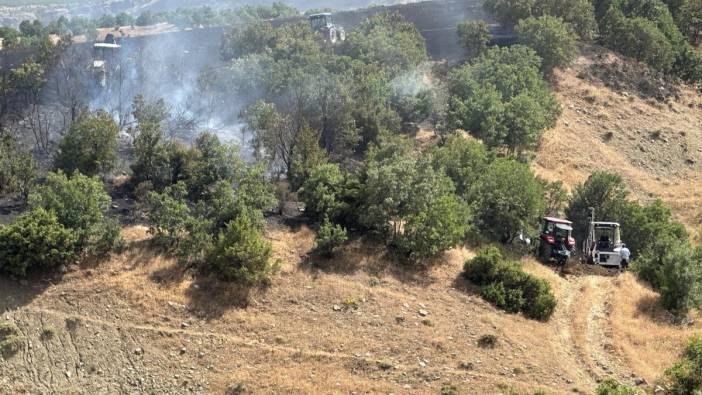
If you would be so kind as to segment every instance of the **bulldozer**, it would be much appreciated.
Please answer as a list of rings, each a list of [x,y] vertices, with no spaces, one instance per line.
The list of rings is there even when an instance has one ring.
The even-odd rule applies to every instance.
[[[625,246],[621,239],[621,227],[619,223],[615,222],[605,222],[595,221],[595,208],[589,208],[589,213],[586,238],[583,243],[583,256],[589,264],[611,267],[621,268],[624,261],[622,254],[622,248]]]
[[[343,27],[336,24],[331,13],[319,13],[317,14],[313,14],[308,16],[309,21],[311,26],[314,31],[321,33],[325,40],[326,41],[335,44],[339,42],[343,42],[345,39],[345,31]]]

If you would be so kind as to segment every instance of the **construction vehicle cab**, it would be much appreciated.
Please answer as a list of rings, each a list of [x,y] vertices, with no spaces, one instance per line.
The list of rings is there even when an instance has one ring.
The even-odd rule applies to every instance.
[[[331,13],[321,13],[317,14],[313,14],[308,17],[311,26],[314,31],[319,32],[324,36],[325,40],[333,44],[344,41],[345,39],[345,32],[343,27],[335,24],[333,17]]]
[[[620,224],[615,222],[603,222],[595,221],[595,210],[591,208],[588,222],[587,235],[583,245],[583,253],[588,263],[603,266],[612,266],[621,267],[622,263],[622,256],[621,252],[623,245],[621,238],[621,233]]]
[[[537,250],[537,254],[540,259],[544,261],[549,261],[553,258],[560,265],[565,265],[571,254],[575,248],[575,241],[572,235],[572,222],[564,219],[549,217],[543,217],[543,225],[539,241],[539,246]]]

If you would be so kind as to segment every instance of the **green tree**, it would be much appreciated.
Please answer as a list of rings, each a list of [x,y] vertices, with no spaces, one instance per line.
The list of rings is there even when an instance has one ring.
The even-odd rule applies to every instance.
[[[626,204],[628,192],[621,177],[617,174],[604,171],[597,171],[592,173],[584,183],[575,187],[569,206],[566,209],[566,217],[573,221],[574,235],[578,240],[583,240],[586,235],[586,229],[588,218],[590,214],[589,209],[591,207],[595,209],[595,221],[615,221],[619,218]]]
[[[362,224],[380,233],[388,244],[398,247],[410,256],[423,257],[433,256],[458,244],[466,233],[471,218],[465,204],[454,194],[455,188],[450,178],[441,172],[435,170],[431,164],[431,158],[399,153],[386,157],[374,152],[368,155],[365,168],[364,181],[361,194],[362,204],[359,217]]]
[[[446,139],[441,146],[432,151],[432,157],[435,169],[445,172],[450,177],[456,187],[457,193],[461,196],[467,196],[467,193],[480,178],[486,169],[491,159],[489,154],[483,144],[476,140],[459,134],[451,134]]]
[[[449,95],[447,117],[448,130],[462,129],[468,131],[491,147],[507,147],[516,153],[528,148],[534,148],[544,130],[553,126],[560,115],[561,109],[553,94],[549,92],[539,70],[541,60],[532,49],[521,45],[516,45],[509,48],[492,48],[473,64],[465,66],[452,72],[449,77]]]
[[[699,44],[700,40],[700,34],[702,31],[702,0],[686,0],[681,7],[677,17],[678,23],[683,34],[687,37],[689,42],[693,45]]]
[[[202,133],[195,139],[193,158],[194,162],[191,176],[187,181],[191,199],[195,201],[203,199],[207,199],[213,187],[220,181],[225,181],[234,182],[237,176],[242,170],[244,165],[236,147],[228,144],[222,144],[217,136],[212,133]]]
[[[466,21],[458,24],[457,27],[457,33],[459,42],[466,51],[466,56],[470,59],[481,55],[487,50],[489,41],[491,36],[489,25],[483,21]]]
[[[230,281],[236,280],[249,284],[261,283],[266,280],[274,270],[274,266],[271,262],[272,248],[270,243],[263,238],[258,229],[247,215],[243,215],[229,223],[216,239],[212,248],[207,255],[207,260],[217,271],[222,279]]]
[[[597,24],[595,16],[595,10],[590,0],[486,0],[484,4],[487,10],[491,12],[500,22],[509,26],[515,26],[520,20],[532,17],[539,17],[547,15],[560,18],[572,26],[579,35],[581,39],[588,41],[594,39],[597,34]]]
[[[469,225],[472,221],[472,215],[467,204],[454,194],[446,194],[437,198],[421,210],[412,211],[407,215],[403,230],[403,234],[399,244],[402,249],[418,257],[433,257],[460,244],[464,239],[469,229]]]
[[[111,198],[105,191],[102,182],[96,177],[89,177],[76,172],[70,179],[62,172],[49,173],[44,184],[40,186],[30,195],[29,202],[33,208],[42,208],[55,214],[60,224],[74,232],[77,236],[77,247],[82,250],[100,253],[107,251],[94,251],[94,246],[104,246],[110,248],[119,242],[119,235],[112,232],[105,232],[106,228],[114,228],[107,214],[111,203]]]
[[[31,190],[34,185],[38,170],[36,162],[32,154],[27,152],[22,151],[12,137],[8,135],[4,136],[0,135],[0,195],[5,194],[18,194],[21,199],[26,202]]]
[[[148,220],[150,224],[148,233],[153,234],[157,243],[168,246],[176,246],[187,236],[186,225],[190,219],[190,209],[185,199],[187,192],[185,184],[183,182],[167,187],[162,193],[150,192],[148,197],[149,203]]]
[[[539,218],[543,214],[545,205],[543,187],[542,183],[537,179],[528,166],[508,158],[498,158],[489,165],[480,180],[471,188],[469,201],[473,201],[475,206],[477,227],[492,239],[505,243],[512,241],[519,231],[529,234],[534,230]]]
[[[516,32],[519,38],[519,42],[534,49],[542,59],[541,69],[544,74],[551,74],[555,68],[561,68],[569,66],[577,53],[576,41],[576,37],[570,26],[557,17],[545,15],[540,17],[531,17],[520,21],[516,28]]]
[[[71,175],[76,170],[86,175],[93,176],[111,170],[116,160],[116,150],[119,128],[110,115],[104,112],[100,111],[93,114],[83,114],[73,123],[67,133],[59,143],[59,152],[55,160],[55,167]]]
[[[340,198],[344,191],[345,177],[343,172],[337,164],[329,163],[317,166],[309,170],[307,178],[305,179],[299,192],[300,199],[305,203],[305,213],[311,218],[318,221],[324,218],[328,218],[332,220],[339,216],[345,207],[344,203]]]
[[[60,224],[55,214],[40,207],[25,214],[12,224],[4,227],[0,226],[0,270],[18,276],[24,276],[28,270],[40,268],[53,268],[68,262],[76,257],[76,246],[78,237],[76,233]]]
[[[303,125],[303,128],[299,134],[292,155],[291,172],[290,177],[292,190],[296,190],[300,188],[302,184],[309,176],[311,170],[327,162],[327,155],[324,149],[320,147],[320,134],[307,125]]]
[[[367,63],[377,64],[394,74],[406,70],[410,69],[427,60],[427,55],[425,41],[414,25],[397,12],[383,12],[374,15],[363,21],[348,35],[345,44],[345,52],[352,57]]]
[[[243,26],[235,26],[228,32],[223,35],[220,47],[220,56],[222,60],[227,61],[234,59],[240,58],[246,55],[259,53],[271,50],[275,44],[276,36],[276,32],[269,22],[260,21],[247,24]]]
[[[316,236],[317,249],[319,250],[328,256],[331,256],[335,250],[348,240],[348,235],[346,229],[339,225],[332,223],[326,216],[318,229]]]

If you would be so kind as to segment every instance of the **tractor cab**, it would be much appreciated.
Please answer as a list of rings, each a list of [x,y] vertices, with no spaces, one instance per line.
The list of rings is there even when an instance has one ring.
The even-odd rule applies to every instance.
[[[554,259],[560,264],[564,264],[570,256],[575,247],[575,240],[572,236],[572,222],[564,219],[549,217],[544,217],[537,253],[542,260],[547,261]]]
[[[623,245],[621,238],[621,233],[620,224],[615,222],[605,222],[595,221],[595,212],[594,208],[590,208],[590,214],[588,220],[587,236],[583,243],[583,253],[588,263],[603,266],[612,266],[621,267],[624,258],[621,252]]]
[[[344,28],[336,24],[331,13],[320,13],[318,14],[313,14],[308,17],[312,30],[320,33],[324,36],[325,40],[333,44],[345,40],[345,32]]]

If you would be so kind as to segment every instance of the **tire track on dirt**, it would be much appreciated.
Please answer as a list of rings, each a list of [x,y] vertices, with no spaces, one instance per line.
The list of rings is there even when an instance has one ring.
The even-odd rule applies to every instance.
[[[344,363],[356,363],[360,362],[369,366],[378,366],[386,361],[350,354],[304,349],[279,345],[274,345],[234,335],[215,332],[202,331],[161,326],[142,325],[123,322],[113,322],[88,316],[68,313],[40,307],[26,307],[19,310],[25,314],[49,315],[64,320],[72,320],[97,326],[117,329],[123,336],[128,331],[188,336],[217,339],[239,347],[244,347],[256,350],[285,355],[292,355],[307,358],[318,362],[324,359]],[[485,372],[469,371],[458,368],[437,367],[435,369],[426,371],[423,375],[429,375],[433,372],[458,378],[465,378],[467,373],[473,379],[478,379],[509,384],[522,383],[532,383],[527,378],[521,379],[517,377],[506,377],[502,374]],[[404,376],[416,370],[416,367],[399,363],[393,363],[393,371],[399,376]],[[129,334],[130,339],[136,344],[133,334]]]

